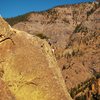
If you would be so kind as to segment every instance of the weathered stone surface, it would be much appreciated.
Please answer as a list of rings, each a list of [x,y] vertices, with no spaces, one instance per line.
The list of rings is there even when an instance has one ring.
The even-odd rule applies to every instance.
[[[4,82],[0,79],[0,100],[15,100],[14,94],[12,94]]]
[[[50,43],[55,55],[59,65],[62,70],[62,73],[66,83],[67,88],[69,89],[79,86],[77,85],[85,82],[85,81],[90,79],[96,72],[100,72],[100,3],[96,2],[93,2],[89,3],[84,3],[72,5],[67,5],[56,7],[47,11],[43,12],[36,13],[32,12],[21,16],[9,19],[7,19],[10,25],[19,30],[25,31],[31,34],[35,35],[39,34],[43,35],[49,39],[47,39],[48,43]]]
[[[50,47],[46,41],[39,38],[35,36],[32,36],[24,32],[13,29],[1,18],[0,19],[0,79],[2,79],[9,89],[9,90],[13,95],[13,99],[10,97],[8,97],[0,99],[1,100],[44,100],[71,100],[71,98],[66,89],[65,86],[60,70],[57,65],[56,60],[52,53],[52,51]],[[6,93],[3,95],[9,95],[9,93],[2,90],[3,86],[1,85],[2,88],[1,89],[0,89],[2,93]]]

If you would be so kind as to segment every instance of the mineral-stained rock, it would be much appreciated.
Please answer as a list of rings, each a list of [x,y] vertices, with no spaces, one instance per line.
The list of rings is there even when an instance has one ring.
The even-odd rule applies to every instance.
[[[57,65],[55,58],[52,53],[52,51],[50,47],[46,41],[39,38],[35,36],[32,36],[24,32],[13,29],[1,18],[0,19],[0,79],[2,79],[7,87],[9,91],[7,93],[5,90],[4,86],[0,85],[0,92],[5,95],[3,95],[1,96],[7,95],[7,97],[1,97],[4,99],[0,99],[1,100],[44,100],[71,100],[71,98],[66,89],[65,86],[61,73]],[[11,92],[11,98],[9,95]],[[1,81],[0,83],[1,85]]]
[[[0,79],[0,100],[15,100],[15,97],[14,96],[10,91],[4,82]]]

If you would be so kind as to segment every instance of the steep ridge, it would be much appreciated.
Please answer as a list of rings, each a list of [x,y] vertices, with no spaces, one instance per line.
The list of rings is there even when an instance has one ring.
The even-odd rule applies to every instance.
[[[100,18],[99,20],[100,14],[100,3],[98,2],[93,2],[91,3],[85,3],[81,4],[71,5],[66,6],[66,5],[54,8],[44,12],[35,13],[31,13],[14,18],[8,19],[7,18],[8,23],[12,25],[14,28],[28,32],[28,33],[36,35],[44,39],[46,39],[51,46],[53,51],[55,55],[59,65],[62,71],[63,76],[65,80],[67,88],[70,90],[70,89],[75,87],[85,81],[88,80],[94,76],[94,73],[99,72],[100,74]]]
[[[58,56],[60,56],[65,48],[66,48],[66,42],[70,34],[74,33],[72,32],[77,28],[75,27],[81,24],[81,23],[87,19],[91,10],[91,9],[95,8],[94,10],[98,8],[99,6],[96,8],[94,7],[100,4],[94,3],[85,3],[78,5],[79,4],[73,5],[72,5],[57,7],[53,9],[44,12],[36,13],[29,13],[15,18],[7,19],[8,23],[15,28],[20,30],[25,31],[31,34],[42,34],[48,37],[48,41],[51,43],[53,48],[55,48],[55,54]]]
[[[58,66],[55,58],[52,53],[52,51],[50,47],[46,41],[39,38],[35,36],[30,35],[27,33],[23,31],[19,31],[10,27],[0,16],[0,92],[2,96],[0,96],[0,100],[72,100],[65,86],[65,84],[62,75]]]

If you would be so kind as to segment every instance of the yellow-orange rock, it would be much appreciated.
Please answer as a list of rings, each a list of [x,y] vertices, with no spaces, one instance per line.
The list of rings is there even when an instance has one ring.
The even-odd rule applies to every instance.
[[[4,82],[0,79],[0,100],[15,100],[15,97],[14,96],[10,91]]]
[[[60,70],[57,65],[55,57],[53,56],[52,51],[50,47],[46,41],[39,38],[35,36],[32,36],[24,32],[13,29],[1,18],[0,19],[0,78],[2,79],[9,89],[9,90],[13,95],[15,100],[71,100],[71,98],[65,87],[65,86]],[[13,100],[5,98],[4,99],[0,99],[1,100]],[[2,93],[6,93],[2,90],[1,91]]]

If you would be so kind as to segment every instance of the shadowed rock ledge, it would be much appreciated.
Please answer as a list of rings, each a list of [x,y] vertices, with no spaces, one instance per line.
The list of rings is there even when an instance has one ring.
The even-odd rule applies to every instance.
[[[16,30],[11,28],[0,16],[0,84],[4,84],[2,85],[0,85],[0,93],[4,94],[2,95],[4,96],[0,96],[0,100],[72,100],[70,96],[65,87],[65,84],[62,77],[60,70],[57,65],[56,60],[52,53],[52,51],[50,47],[46,41],[39,38],[35,36],[30,35],[25,32]]]

